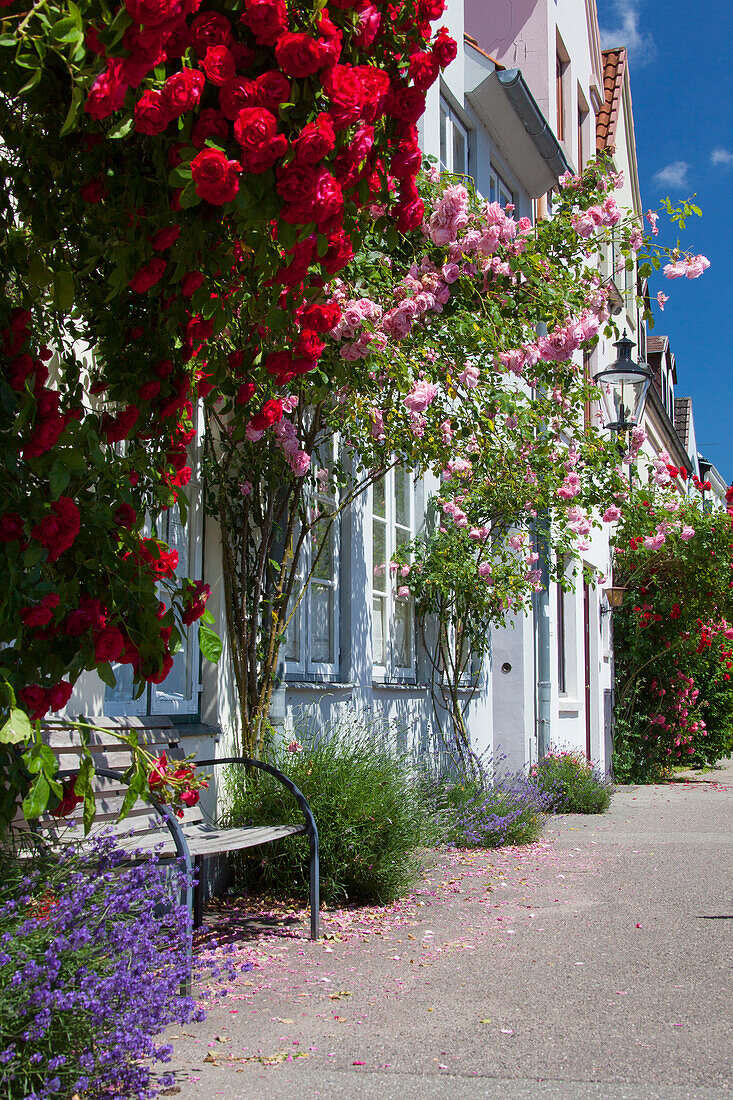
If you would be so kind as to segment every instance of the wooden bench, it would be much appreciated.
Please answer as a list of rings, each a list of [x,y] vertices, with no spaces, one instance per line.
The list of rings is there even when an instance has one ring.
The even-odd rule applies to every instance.
[[[162,859],[180,859],[191,883],[195,868],[197,880],[195,890],[188,886],[184,899],[192,915],[194,927],[201,923],[203,906],[203,880],[206,858],[271,842],[291,835],[306,834],[310,841],[310,934],[313,941],[320,937],[319,850],[317,826],[307,801],[295,784],[279,770],[264,762],[244,757],[207,758],[195,761],[196,768],[203,771],[223,765],[240,765],[260,770],[274,777],[292,794],[303,814],[304,821],[299,824],[226,828],[207,818],[200,804],[185,810],[181,819],[166,805],[151,797],[148,803],[138,800],[122,822],[118,816],[127,789],[122,773],[130,765],[131,751],[109,733],[92,730],[89,734],[89,745],[96,767],[94,786],[96,814],[93,830],[112,829],[121,848],[131,854],[159,852]],[[148,718],[79,718],[96,726],[125,733],[136,732],[139,744],[155,756],[165,752],[170,760],[178,760],[186,757],[185,743],[211,738],[212,727],[176,725],[168,718],[155,716]],[[71,777],[79,771],[81,745],[79,730],[62,722],[46,722],[43,731],[44,740],[58,757],[60,777]],[[82,806],[63,819],[45,813],[32,828],[59,842],[70,841],[83,837]]]

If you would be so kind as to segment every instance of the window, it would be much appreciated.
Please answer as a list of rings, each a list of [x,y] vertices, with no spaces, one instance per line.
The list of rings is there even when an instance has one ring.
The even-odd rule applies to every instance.
[[[184,628],[181,649],[174,655],[172,669],[162,684],[148,684],[137,699],[133,698],[133,675],[131,665],[112,665],[117,682],[115,687],[106,687],[104,709],[106,715],[197,714],[199,709],[199,669],[198,624],[192,624]],[[201,551],[203,522],[200,485],[191,481],[188,486],[189,512],[187,526],[182,524],[177,506],[168,509],[157,521],[155,535],[178,552],[177,576],[196,578],[202,575]],[[161,587],[160,597],[164,599],[164,591]]]
[[[566,652],[565,593],[561,585],[557,583],[556,587],[557,601],[557,652],[558,674],[558,693],[564,696],[567,692],[567,677]]]
[[[567,63],[558,52],[556,56],[556,136],[561,143],[565,138],[565,74],[567,67]]]
[[[411,472],[401,467],[396,467],[374,484],[372,491],[372,573],[373,577],[372,646],[373,663],[377,675],[390,678],[413,674],[415,659],[413,606],[411,598],[404,598],[397,595],[400,586],[400,575],[392,565],[392,559],[399,548],[410,545],[414,532],[414,488]]]
[[[441,99],[440,106],[440,166],[441,172],[463,176],[469,176],[469,149],[468,132],[466,128],[446,102]]]
[[[503,207],[513,204],[514,200],[512,191],[502,178],[500,174],[492,167],[489,172],[489,202],[498,202]]]
[[[294,597],[298,599],[304,582],[310,576],[307,589],[295,610],[287,628],[284,651],[286,677],[332,678],[338,675],[340,666],[339,609],[339,582],[340,518],[329,521],[337,505],[337,497],[328,470],[322,467],[315,471],[320,486],[310,505],[310,517],[313,522],[319,514],[325,518],[316,522],[302,550],[298,574],[294,588]]]
[[[589,115],[589,111],[581,90],[578,85],[577,135],[577,163],[578,173],[582,172],[588,152],[587,145],[587,123]]]

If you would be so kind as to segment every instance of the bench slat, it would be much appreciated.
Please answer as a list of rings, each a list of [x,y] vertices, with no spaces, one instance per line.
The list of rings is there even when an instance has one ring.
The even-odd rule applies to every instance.
[[[203,855],[212,855],[234,850],[239,850],[305,832],[305,825],[262,826],[219,829],[203,823],[184,826],[183,831],[192,857]],[[153,851],[163,841],[162,854],[166,856],[175,855],[175,848],[170,834],[150,831],[145,836],[120,838],[120,846],[125,850],[131,852],[138,850],[144,852]]]

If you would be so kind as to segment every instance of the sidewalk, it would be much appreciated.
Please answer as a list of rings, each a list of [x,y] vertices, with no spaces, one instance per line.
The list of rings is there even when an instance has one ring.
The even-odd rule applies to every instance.
[[[227,998],[213,1005],[206,1021],[172,1037],[180,1100],[199,1098],[399,1100],[657,1100],[733,1098],[733,762],[721,769],[674,785],[619,789],[608,813],[599,817],[564,816],[551,821],[540,844],[497,852],[435,854],[416,897],[384,911],[366,910],[325,915],[326,940],[316,945],[305,939],[305,922],[281,915],[257,926],[242,911],[230,921],[240,975]]]

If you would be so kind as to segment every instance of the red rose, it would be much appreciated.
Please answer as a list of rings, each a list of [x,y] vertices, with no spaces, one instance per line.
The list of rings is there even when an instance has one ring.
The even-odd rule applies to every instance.
[[[444,68],[456,58],[457,54],[457,45],[454,39],[450,35],[446,27],[441,27],[438,32],[435,40],[433,44],[433,52],[440,67]]]
[[[20,610],[20,616],[25,626],[31,628],[36,628],[48,625],[52,621],[54,609],[59,603],[59,599],[58,595],[54,594],[45,598],[38,604],[34,606],[25,607]]]
[[[399,143],[390,163],[390,170],[397,179],[401,180],[407,177],[414,177],[420,169],[422,161],[422,154],[418,145],[409,139],[403,139]]]
[[[31,530],[32,537],[49,550],[47,562],[53,562],[67,549],[72,545],[80,530],[80,514],[73,500],[67,496],[62,496],[51,505],[51,513]]]
[[[286,32],[280,36],[275,49],[275,57],[282,70],[289,76],[302,78],[313,74],[323,67],[324,61],[319,44],[311,35],[303,33]]]
[[[241,20],[254,34],[258,45],[274,46],[282,33],[287,30],[288,22],[286,6],[284,0],[245,0],[246,12],[241,16]]]
[[[72,777],[64,780],[62,787],[62,796],[60,801],[56,808],[48,811],[53,817],[66,817],[71,814],[76,807],[84,801],[83,797],[75,794],[75,787],[76,777]]]
[[[236,120],[241,110],[247,107],[253,107],[257,105],[257,91],[255,81],[240,76],[236,77],[219,91],[219,102],[221,110],[224,116],[231,121]]]
[[[325,347],[325,342],[319,338],[318,334],[311,330],[306,330],[302,332],[296,348],[296,354],[300,357],[316,360],[320,357]]]
[[[191,144],[200,149],[204,147],[207,139],[222,140],[222,142],[229,137],[230,125],[227,119],[218,111],[210,107],[201,112],[191,133]]]
[[[123,74],[123,60],[119,58],[111,58],[107,63],[107,67],[96,79],[87,97],[85,104],[85,110],[95,120],[103,120],[122,108],[129,85]]]
[[[371,4],[365,4],[360,6],[358,22],[358,32],[356,38],[356,42],[360,48],[366,50],[371,46],[380,30],[382,18],[381,14],[377,8]]]
[[[388,74],[383,70],[375,66],[363,65],[353,68],[363,88],[362,97],[362,116],[365,122],[372,122],[384,113],[384,104],[390,89],[390,79]]]
[[[306,205],[310,204],[314,196],[318,180],[318,169],[313,166],[292,162],[286,165],[279,166],[276,172],[277,181],[276,188],[279,195],[287,202],[299,201]]]
[[[221,205],[234,199],[239,189],[238,175],[242,169],[240,163],[228,159],[225,154],[215,148],[205,148],[191,162],[192,176],[197,194],[212,205]]]
[[[284,351],[273,353],[268,356],[265,365],[268,372],[274,376],[278,380],[285,375],[289,374],[292,378],[292,356],[289,352]]]
[[[15,513],[6,513],[0,517],[0,543],[5,543],[15,541],[24,541],[24,536],[23,521],[19,514]]]
[[[197,70],[185,68],[169,77],[165,82],[161,93],[170,115],[173,119],[198,106],[205,83],[204,74]]]
[[[386,113],[392,117],[410,123],[416,122],[423,114],[425,110],[425,93],[416,87],[408,88],[403,87],[395,90],[387,96],[385,104]]]
[[[273,165],[287,150],[287,140],[284,135],[277,133],[277,120],[271,112],[261,107],[249,107],[240,111],[234,125],[234,134],[243,149],[242,162],[245,169],[254,173],[260,173]]]
[[[63,709],[68,702],[73,690],[72,686],[69,682],[62,680],[51,688],[48,695],[49,710],[56,711]]]
[[[348,264],[353,257],[354,253],[350,238],[342,228],[329,234],[327,238],[328,244],[328,249],[325,256],[320,261],[321,265],[328,274],[334,274]]]
[[[226,46],[216,46],[208,48],[202,63],[206,76],[212,84],[221,87],[230,82],[236,74],[236,66],[233,54]]]
[[[181,233],[181,229],[180,225],[175,225],[169,227],[161,228],[153,237],[149,239],[155,251],[161,251],[170,248],[178,239]]]
[[[255,392],[256,388],[253,383],[243,383],[238,389],[235,399],[237,404],[245,405],[250,401]]]
[[[107,196],[108,191],[103,177],[99,176],[89,181],[80,188],[79,193],[81,198],[90,205],[99,203]]]
[[[168,677],[173,665],[173,658],[168,651],[164,655],[162,667],[158,672],[145,676],[146,682],[158,684],[162,683]]]
[[[125,0],[125,6],[133,21],[149,27],[158,26],[171,21],[180,13],[179,0]]]
[[[146,90],[134,106],[134,124],[137,132],[148,135],[157,135],[165,130],[172,117],[169,111],[168,105],[161,92],[154,90]]]
[[[99,664],[116,661],[124,647],[124,639],[120,630],[115,627],[107,627],[96,635],[94,640],[95,650],[95,662]]]
[[[27,379],[34,370],[34,360],[27,352],[13,360],[6,374],[6,379],[10,386],[17,391],[22,390]]]
[[[181,292],[184,297],[191,297],[195,292],[204,282],[204,276],[202,272],[198,271],[194,271],[186,274],[181,282]]]
[[[138,407],[130,405],[114,417],[106,413],[102,421],[102,430],[109,444],[119,442],[128,437],[140,414]]]
[[[204,319],[201,314],[197,314],[188,322],[187,329],[187,334],[192,341],[206,341],[213,333],[213,319]],[[187,383],[187,391],[188,389],[188,381]]]
[[[299,321],[302,329],[322,333],[330,331],[339,322],[341,315],[341,310],[338,304],[334,302],[320,304],[315,303],[308,306],[300,313]]]
[[[323,88],[331,104],[329,112],[335,128],[339,130],[347,127],[359,120],[365,96],[364,84],[360,75],[356,68],[346,65],[336,65],[326,71],[323,80]]]
[[[190,44],[190,34],[188,25],[183,17],[180,22],[174,25],[172,30],[165,43],[165,52],[169,60],[182,58]]]
[[[403,180],[400,195],[400,200],[394,210],[398,230],[403,233],[416,229],[422,224],[424,216],[424,204],[418,193],[411,178],[407,177]],[[411,183],[411,187],[404,186]]]
[[[160,258],[154,258],[149,261],[147,265],[143,265],[134,275],[129,284],[132,290],[140,294],[148,292],[161,278],[167,266],[167,261]]]
[[[307,124],[300,133],[294,144],[296,161],[301,164],[314,165],[322,161],[325,156],[335,148],[335,136],[333,124],[329,115],[322,113],[317,116],[315,120]]]
[[[137,512],[129,503],[122,503],[116,510],[114,514],[114,522],[119,526],[127,528],[131,528],[135,524],[137,517]]]
[[[445,0],[418,0],[417,9],[420,16],[425,22],[432,22],[438,19],[445,12]]]
[[[291,84],[284,74],[276,70],[270,70],[259,75],[255,81],[256,105],[263,107],[274,112],[278,110],[280,104],[289,102],[291,93]]]
[[[298,243],[285,254],[290,257],[289,265],[278,272],[277,281],[284,286],[295,286],[303,281],[311,263],[316,246],[316,238],[312,236]]]
[[[50,701],[47,691],[37,684],[31,684],[21,689],[18,694],[20,699],[27,708],[29,718],[33,721],[43,718],[50,708]]]
[[[205,57],[208,49],[222,46],[227,48],[232,41],[232,29],[229,20],[222,14],[215,12],[207,12],[196,17],[190,25],[190,42],[201,58]]]
[[[409,76],[415,87],[423,91],[428,90],[439,76],[439,63],[434,53],[424,52],[417,52],[410,57],[409,68]]]
[[[148,776],[148,783],[151,790],[161,786],[166,782],[166,773],[168,766],[167,757],[165,753],[161,753],[156,762],[154,763]]]

